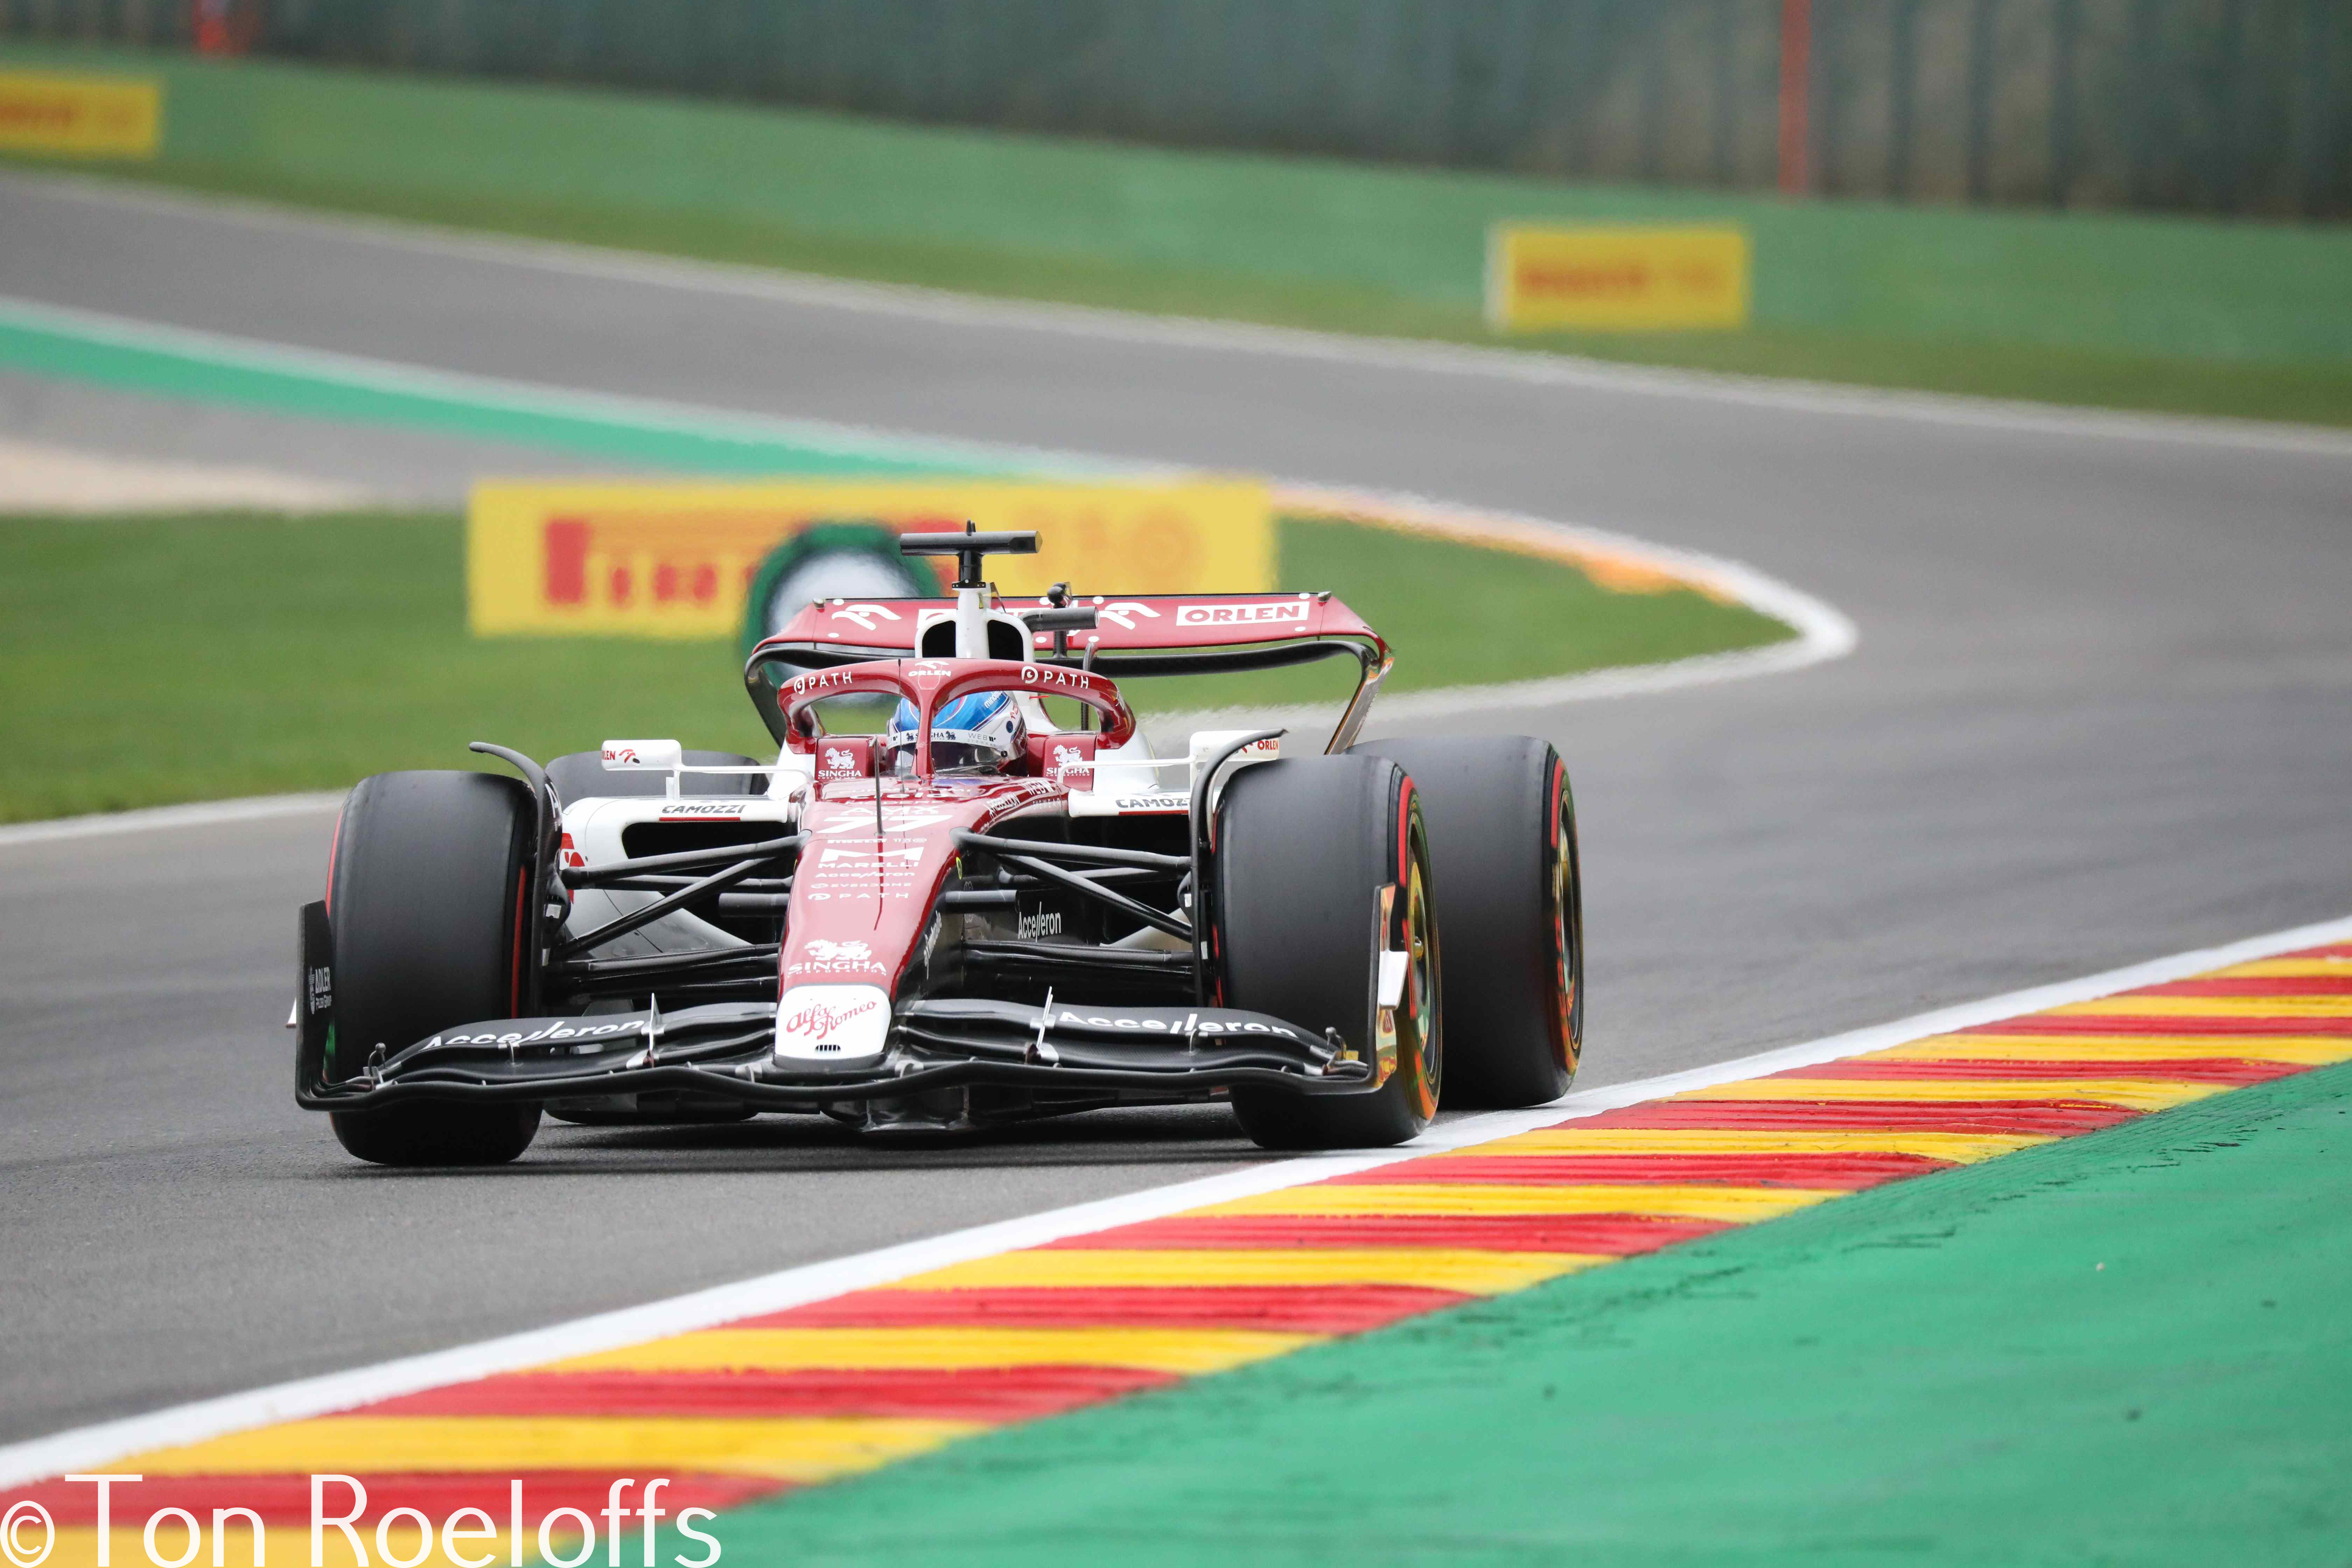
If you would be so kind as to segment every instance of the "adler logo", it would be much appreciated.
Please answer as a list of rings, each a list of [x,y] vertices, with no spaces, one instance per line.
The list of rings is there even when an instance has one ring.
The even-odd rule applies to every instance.
[[[824,849],[819,867],[845,861],[898,861],[914,865],[921,860],[924,851],[919,844],[902,848],[881,847],[878,843],[875,846],[853,845],[837,847],[829,847]]]
[[[951,820],[953,813],[896,805],[886,808],[883,818],[887,834],[902,837]],[[835,837],[871,837],[875,829],[874,815],[869,808],[860,808],[843,813],[838,818],[811,831],[819,836]],[[891,851],[909,859],[920,852],[919,848]]]
[[[1097,606],[1097,620],[1108,621],[1126,630],[1135,630],[1135,617],[1160,618],[1160,613],[1147,605],[1129,601],[1121,601]]]

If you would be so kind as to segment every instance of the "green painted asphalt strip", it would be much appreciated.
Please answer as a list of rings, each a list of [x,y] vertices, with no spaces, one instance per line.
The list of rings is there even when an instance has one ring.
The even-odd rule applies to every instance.
[[[1244,1563],[1971,1564],[2344,1564],[2352,1532],[2352,1065],[2277,1081],[1986,1163],[1874,1190],[1749,1228],[1095,1410],[985,1435],[874,1474],[725,1515],[715,1527],[730,1562],[815,1563]]]
[[[633,466],[714,474],[984,474],[1106,472],[1108,468],[1056,454],[887,434],[817,422],[764,418],[687,404],[585,393],[508,380],[434,371],[373,359],[300,349],[0,299],[0,368],[80,381],[126,391],[334,420],[407,426],[471,437],[587,453]]]

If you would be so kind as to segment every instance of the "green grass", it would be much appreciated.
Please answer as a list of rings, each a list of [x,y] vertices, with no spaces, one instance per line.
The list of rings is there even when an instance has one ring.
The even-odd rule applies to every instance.
[[[464,629],[462,523],[449,515],[368,512],[305,520],[245,515],[0,521],[0,821],[257,794],[340,787],[382,769],[471,765],[466,742],[490,739],[545,758],[619,735],[675,735],[694,744],[759,752],[770,744],[741,689],[733,644],[572,638],[472,639]],[[1653,595],[1608,594],[1570,567],[1334,522],[1289,521],[1281,532],[1285,584],[1332,588],[1399,643],[1401,688],[1503,679],[1748,646],[1788,635],[1780,623],[1682,591]],[[1234,683],[1163,682],[1157,706],[1317,696],[1313,670]]]
[[[1971,1167],[1884,1187],[1763,1224],[1095,1409],[987,1434],[874,1473],[725,1514],[711,1526],[730,1562],[1055,1566],[1058,1564],[1611,1564],[1611,1568],[2147,1565],[2341,1568],[2351,1552],[2352,1317],[2352,1067],[2283,1079]]]
[[[79,173],[350,213],[548,239],[972,293],[1349,333],[1548,351],[1636,364],[2131,410],[2352,426],[2352,362],[2316,360],[2211,359],[1985,339],[1938,338],[1816,327],[1761,325],[1738,332],[1495,334],[1475,308],[1344,280],[1306,280],[1213,268],[1098,258],[988,245],[813,232],[752,217],[693,210],[547,202],[526,195],[440,195],[320,181],[239,168],[173,163],[143,169],[77,169]]]

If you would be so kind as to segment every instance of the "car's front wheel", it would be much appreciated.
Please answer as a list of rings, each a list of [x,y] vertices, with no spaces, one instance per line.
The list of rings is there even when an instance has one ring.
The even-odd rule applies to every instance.
[[[1388,1077],[1376,1093],[1307,1097],[1268,1088],[1237,1088],[1231,1098],[1246,1132],[1263,1146],[1280,1148],[1385,1146],[1409,1139],[1426,1127],[1437,1110],[1443,1076],[1439,943],[1428,838],[1414,784],[1398,765],[1372,757],[1318,756],[1251,765],[1231,777],[1216,814],[1214,923],[1225,1005],[1265,1013],[1320,1033],[1329,1029]],[[1390,971],[1391,996],[1382,996],[1383,965]]]
[[[336,1028],[323,1071],[331,1082],[356,1077],[379,1047],[392,1053],[452,1026],[514,1016],[521,1010],[535,815],[528,789],[517,780],[479,773],[417,771],[373,775],[357,785],[343,808],[331,864],[328,910],[334,958]],[[533,1141],[541,1117],[539,1105],[422,1100],[331,1115],[334,1134],[359,1159],[388,1165],[500,1164],[517,1158]]]

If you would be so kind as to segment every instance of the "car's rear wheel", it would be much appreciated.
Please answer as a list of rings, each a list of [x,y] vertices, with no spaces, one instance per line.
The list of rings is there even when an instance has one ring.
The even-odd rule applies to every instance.
[[[1573,798],[1564,763],[1551,744],[1526,735],[1370,741],[1350,754],[1383,757],[1403,767],[1420,789],[1433,855],[1445,867],[1436,903],[1438,923],[1450,939],[1444,997],[1451,1045],[1447,1088],[1456,1105],[1514,1107],[1541,1104],[1567,1091],[1580,1057],[1584,1008],[1580,870]]]
[[[1394,1068],[1377,1093],[1304,1097],[1268,1088],[1236,1088],[1232,1100],[1246,1132],[1261,1145],[1276,1148],[1382,1146],[1402,1142],[1426,1127],[1437,1109],[1444,1070],[1439,949],[1428,839],[1415,787],[1402,768],[1374,757],[1316,756],[1248,766],[1230,778],[1217,813],[1214,922],[1225,1005],[1265,1013],[1320,1033],[1332,1028],[1364,1059],[1378,1063],[1384,1037],[1392,1037]],[[1379,1006],[1381,952],[1408,954],[1402,994],[1391,1010]]]
[[[451,1026],[516,1016],[523,1007],[525,952],[535,817],[529,789],[517,780],[480,773],[418,771],[371,775],[355,788],[342,810],[330,873],[329,910],[334,958],[335,1032],[324,1073],[331,1082],[359,1074],[379,1046],[392,1053]],[[532,1142],[541,1116],[537,1103],[467,1103],[425,1100],[331,1116],[335,1134],[346,1150],[364,1161],[391,1165],[486,1164],[512,1161]]]

